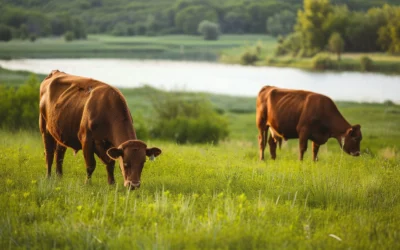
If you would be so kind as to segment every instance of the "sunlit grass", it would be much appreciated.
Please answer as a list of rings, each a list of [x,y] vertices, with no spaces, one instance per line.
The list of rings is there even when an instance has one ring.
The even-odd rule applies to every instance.
[[[85,170],[82,152],[73,157],[72,151],[67,151],[62,180],[54,177],[47,181],[41,139],[38,131],[10,133],[1,130],[0,135],[0,229],[0,244],[2,249],[31,248],[68,248],[79,249],[98,248],[147,249],[206,248],[315,249],[349,248],[356,249],[393,249],[399,240],[400,203],[398,198],[400,171],[398,144],[382,149],[376,155],[364,154],[358,158],[349,156],[341,152],[336,142],[321,147],[319,163],[312,162],[309,150],[304,162],[298,162],[298,148],[296,140],[284,144],[276,161],[259,162],[256,141],[243,136],[215,145],[178,145],[168,142],[149,140],[148,145],[161,147],[164,153],[153,162],[147,162],[142,177],[142,188],[129,193],[122,185],[122,176],[116,168],[116,186],[108,186],[105,167],[99,162],[90,185],[84,185]],[[348,109],[344,103],[342,108],[353,121],[358,119],[355,111],[363,107]],[[241,114],[236,122],[250,125],[254,115]],[[379,139],[366,137],[362,146],[379,144]],[[248,127],[249,135],[256,140],[256,129]],[[399,141],[398,130],[393,130],[392,137]],[[240,127],[230,128],[240,134]],[[375,120],[379,124],[384,124],[384,120]],[[366,134],[373,132],[367,128]]]

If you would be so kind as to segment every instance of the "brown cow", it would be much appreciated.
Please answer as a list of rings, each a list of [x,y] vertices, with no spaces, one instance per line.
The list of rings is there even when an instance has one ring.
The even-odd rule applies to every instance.
[[[114,173],[115,160],[119,159],[121,172],[124,178],[124,185],[132,189],[139,188],[141,173],[147,156],[153,158],[161,153],[160,148],[147,148],[146,144],[137,138],[133,125],[133,121],[125,100],[123,96],[119,90],[102,82],[92,79],[71,75],[55,70],[50,73],[42,82],[40,88],[40,109],[39,124],[44,143],[47,169],[47,175],[50,176],[54,155],[56,159],[56,173],[62,176],[62,165],[65,152],[68,146],[76,152],[82,149],[87,169],[87,180],[89,180],[96,166],[94,154],[98,156],[106,166],[108,174],[108,184],[115,184]]]
[[[360,156],[360,141],[363,140],[359,124],[351,126],[343,117],[332,100],[328,97],[320,94],[307,91],[284,89],[271,86],[264,86],[260,91],[257,98],[256,109],[256,122],[259,132],[258,141],[259,139],[260,159],[264,160],[264,152],[266,145],[266,139],[269,129],[271,133],[268,140],[272,160],[276,158],[276,149],[277,143],[282,139],[286,140],[294,138],[299,138],[300,160],[303,160],[303,155],[307,148],[308,139],[312,141],[313,153],[313,160],[316,161],[319,147],[332,137],[337,139],[342,149],[347,153],[354,156]]]

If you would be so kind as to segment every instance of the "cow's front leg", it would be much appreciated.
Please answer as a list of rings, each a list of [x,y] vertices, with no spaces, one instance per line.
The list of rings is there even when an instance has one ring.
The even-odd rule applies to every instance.
[[[106,153],[105,145],[103,143],[96,141],[95,144],[95,150],[97,155],[102,161],[106,166],[107,171],[108,175],[108,183],[111,185],[115,183],[114,172],[115,165],[115,161],[110,158]]]
[[[96,162],[94,156],[94,143],[91,135],[89,131],[85,133],[80,133],[80,140],[82,145],[82,149],[86,165],[87,176],[86,183],[89,183],[92,175],[96,167]]]
[[[318,157],[317,157],[320,145],[314,142],[312,142],[313,152],[313,161],[318,161]]]
[[[273,138],[271,134],[270,133],[268,140],[269,148],[271,157],[274,161],[276,158],[276,153],[277,143],[275,139]]]

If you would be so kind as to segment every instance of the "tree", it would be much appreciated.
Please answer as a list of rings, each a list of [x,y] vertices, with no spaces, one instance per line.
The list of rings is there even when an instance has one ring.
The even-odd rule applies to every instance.
[[[206,40],[218,40],[219,33],[220,33],[219,29],[219,25],[216,23],[211,22],[207,20],[203,20],[199,25],[198,28],[198,32],[203,35],[205,41]]]
[[[248,22],[249,18],[246,14],[247,13],[242,13],[238,11],[229,11],[224,17],[222,28],[224,33],[233,33],[240,34],[245,33],[245,27]]]
[[[175,17],[175,22],[177,27],[186,34],[197,34],[198,27],[199,23],[203,20],[208,20],[215,23],[218,19],[217,13],[214,9],[204,6],[197,5],[185,8],[178,12]]]
[[[379,28],[378,33],[378,43],[381,48],[391,53],[400,53],[400,7],[393,7],[386,5],[383,8],[387,22],[387,24]]]
[[[279,13],[278,13],[273,16],[268,18],[266,22],[267,22],[266,27],[267,25],[267,33],[269,33],[275,36],[282,35],[286,35],[292,32],[293,30],[294,25],[296,22],[296,15],[292,12],[288,10],[284,10]]]
[[[0,41],[6,41],[6,42],[11,40],[12,38],[12,31],[10,27],[6,26],[7,25],[0,24]]]
[[[330,36],[328,44],[330,51],[331,51],[337,54],[338,58],[338,61],[340,61],[340,56],[344,49],[344,41],[342,37],[339,33],[335,32]]]
[[[21,24],[19,30],[20,34],[20,38],[23,40],[27,39],[29,35],[29,33],[28,28],[26,24]]]
[[[302,47],[306,55],[310,56],[323,49],[327,42],[327,37],[324,31],[323,27],[326,20],[332,10],[331,6],[328,0],[304,0],[304,10],[300,10],[298,13],[297,23],[294,29],[301,34],[302,38]]]

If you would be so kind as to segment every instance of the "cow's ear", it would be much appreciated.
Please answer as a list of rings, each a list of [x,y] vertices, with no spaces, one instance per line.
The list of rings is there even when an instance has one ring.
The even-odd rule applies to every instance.
[[[121,156],[123,155],[123,151],[122,149],[118,149],[118,148],[113,147],[109,149],[108,149],[106,153],[107,153],[107,154],[111,159],[116,160]]]
[[[152,148],[147,148],[146,151],[146,155],[152,159],[152,157],[156,157],[162,153],[161,149],[157,148],[158,147],[154,147]]]

